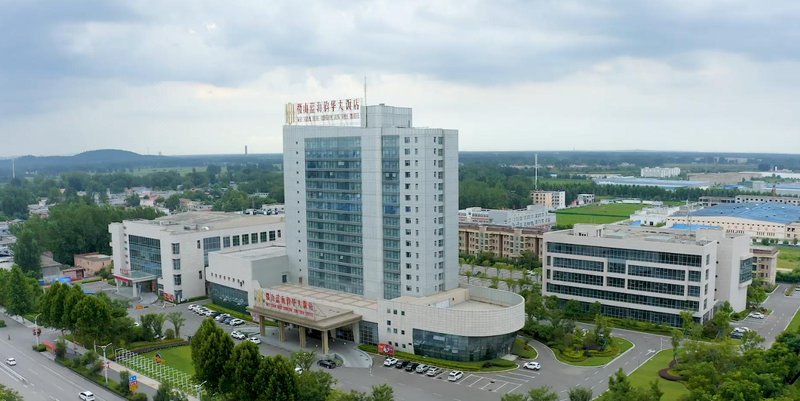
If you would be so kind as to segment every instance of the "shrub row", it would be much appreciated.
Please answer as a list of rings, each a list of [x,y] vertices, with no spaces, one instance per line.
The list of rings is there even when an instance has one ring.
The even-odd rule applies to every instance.
[[[174,339],[172,340],[167,340],[163,341],[159,344],[155,344],[141,347],[134,348],[129,351],[134,352],[141,354],[163,349],[189,345],[191,342],[181,339]]]
[[[659,370],[659,376],[664,379],[670,381],[680,381],[684,380],[684,377],[671,374],[669,368],[664,368]]]
[[[223,313],[229,313],[232,317],[240,319],[251,322],[254,322],[251,315],[232,310],[212,303],[203,305],[205,307],[212,310]]]
[[[104,377],[98,374],[90,372],[89,370],[84,367],[76,367],[66,359],[62,358],[56,358],[56,362],[90,380],[96,384],[111,391],[116,394],[130,401],[147,401],[148,398],[146,394],[140,393],[125,394],[120,389],[121,384],[116,381],[109,379],[108,384],[105,383]]]
[[[6,327],[6,323],[5,320],[0,319],[0,328],[2,328]]]
[[[37,345],[33,345],[32,348],[35,351],[39,352],[43,352],[47,350],[47,347],[43,344],[39,344]]]
[[[483,369],[494,370],[500,370],[495,368],[499,368],[503,369],[516,368],[517,364],[514,362],[502,359],[495,359],[484,361],[465,362],[459,361],[453,361],[427,357],[401,352],[396,352],[395,357],[401,359],[415,362],[428,364],[443,368],[456,370],[469,371],[478,371]],[[377,354],[377,346],[362,344],[358,348],[369,353]]]

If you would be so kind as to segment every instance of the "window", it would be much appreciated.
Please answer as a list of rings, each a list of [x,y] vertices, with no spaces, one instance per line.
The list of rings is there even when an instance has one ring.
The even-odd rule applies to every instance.
[[[179,286],[177,285],[181,285],[181,275],[174,275],[173,277],[174,281],[174,285]]]
[[[229,236],[225,236],[224,238],[223,236],[223,247],[225,248],[229,248],[231,245],[231,240]]]
[[[277,230],[277,238],[281,238],[281,230]]]
[[[267,232],[261,232],[260,235],[260,242],[267,242]]]
[[[250,239],[251,243],[256,244],[258,243],[258,234],[256,233],[251,233],[250,235]]]
[[[239,246],[240,244],[240,236],[236,235],[235,235],[231,238],[233,238],[233,246]]]
[[[172,259],[173,270],[180,270],[181,268],[181,260],[179,259]]]
[[[241,236],[242,245],[248,245],[249,243],[249,236],[246,234],[245,234]]]
[[[180,253],[180,243],[173,243],[171,244],[172,248],[172,254],[175,255],[179,255]]]
[[[200,271],[198,273],[198,277],[201,281],[203,278],[203,273],[204,272]]]
[[[387,320],[387,325],[391,326],[391,320]]]
[[[274,231],[269,231],[269,241],[275,241],[276,239],[276,232]]]

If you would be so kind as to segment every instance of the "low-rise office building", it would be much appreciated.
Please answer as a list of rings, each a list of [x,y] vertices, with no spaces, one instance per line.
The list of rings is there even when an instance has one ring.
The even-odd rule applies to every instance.
[[[679,176],[681,173],[681,169],[677,167],[644,167],[640,169],[640,177],[659,178],[665,178]]]
[[[649,207],[637,211],[629,216],[631,220],[638,223],[643,226],[657,226],[666,224],[667,218],[680,210],[680,207]]]
[[[519,258],[523,252],[530,252],[539,258],[542,254],[543,235],[547,230],[535,228],[516,228],[503,226],[479,224],[459,223],[459,254],[465,254],[476,255],[480,253],[489,253],[499,258]]]
[[[524,209],[486,209],[478,207],[471,207],[459,211],[459,223],[468,223],[489,224],[514,227],[532,227],[549,228],[556,224],[556,219],[555,214],[551,213],[548,208],[543,205],[529,205]]]
[[[590,225],[578,224],[574,229],[544,233],[544,256],[543,295],[579,301],[585,309],[595,302],[601,302],[604,315],[627,318],[677,326],[681,325],[680,311],[690,310],[697,321],[704,322],[712,318],[716,306],[727,300],[736,312],[745,309],[747,288],[752,281],[753,255],[750,251],[750,239],[745,235],[728,235],[719,229],[711,229],[691,231],[638,227]]]
[[[754,245],[750,248],[754,256],[753,263],[753,275],[764,281],[764,283],[774,286],[776,283],[777,263],[779,252],[778,248],[769,246],[760,246]]]
[[[283,216],[248,215],[217,212],[188,212],[171,216],[161,217],[154,220],[127,220],[109,225],[114,265],[113,274],[118,286],[132,287],[132,296],[138,296],[140,292],[149,292],[164,296],[165,300],[179,302],[191,298],[206,295],[206,269],[209,265],[209,254],[216,251],[231,250],[246,250],[284,243],[283,234],[285,224]]]

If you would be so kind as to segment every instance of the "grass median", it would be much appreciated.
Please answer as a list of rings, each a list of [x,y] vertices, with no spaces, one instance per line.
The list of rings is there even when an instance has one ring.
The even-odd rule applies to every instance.
[[[621,337],[613,337],[611,346],[606,351],[598,352],[594,352],[588,356],[584,353],[577,357],[565,354],[557,349],[553,349],[554,354],[558,360],[564,363],[575,366],[604,366],[634,346],[631,342]]]
[[[629,381],[633,386],[641,388],[649,388],[651,381],[656,380],[660,389],[663,393],[662,400],[676,400],[689,393],[688,389],[680,382],[671,381],[664,379],[659,376],[659,371],[667,367],[672,359],[672,350],[668,349],[659,352],[629,375]]]
[[[800,327],[800,308],[794,315],[794,316],[790,322],[786,329],[786,331],[797,331]]]
[[[195,372],[191,356],[191,350],[189,346],[180,346],[171,348],[163,349],[142,354],[145,357],[155,361],[156,354],[160,354],[164,365],[168,366],[186,373],[193,376]]]

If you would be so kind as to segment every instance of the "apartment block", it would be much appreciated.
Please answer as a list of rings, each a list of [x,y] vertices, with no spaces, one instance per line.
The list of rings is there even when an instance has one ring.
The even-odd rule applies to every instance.
[[[554,210],[566,208],[566,191],[531,191],[530,195],[532,200],[532,203],[536,205],[543,205],[549,210]]]
[[[520,257],[522,252],[528,251],[541,258],[543,247],[543,236],[546,230],[533,228],[517,228],[505,226],[459,223],[459,253],[475,255],[482,253],[490,253],[499,258],[515,258]]]

